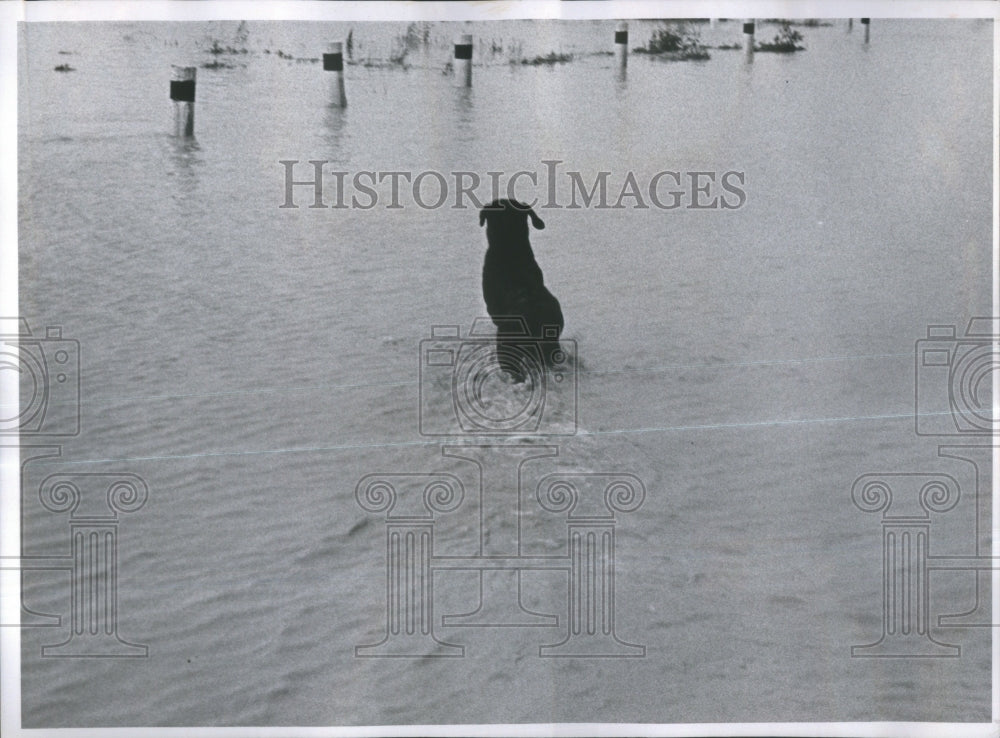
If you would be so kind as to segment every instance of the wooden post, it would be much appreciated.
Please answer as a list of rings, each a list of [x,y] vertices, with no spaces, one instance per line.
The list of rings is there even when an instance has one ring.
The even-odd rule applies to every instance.
[[[870,18],[862,18],[861,22],[864,27],[864,43],[868,44],[870,37]]]
[[[628,23],[623,21],[617,24],[614,37],[614,50],[616,63],[616,67],[620,69],[626,67],[628,55]]]
[[[744,45],[744,53],[747,58],[753,57],[754,49],[755,23],[753,19],[748,19],[743,22]]]
[[[463,34],[456,39],[454,46],[454,59],[456,75],[459,86],[468,87],[472,87],[472,36],[469,34]]]
[[[187,67],[172,65],[172,75],[170,85],[170,97],[174,104],[174,134],[179,137],[192,137],[194,133],[194,109],[196,78],[196,67]]]
[[[329,42],[328,51],[323,56],[323,70],[332,73],[331,90],[331,105],[342,108],[347,106],[343,68],[343,42]]]

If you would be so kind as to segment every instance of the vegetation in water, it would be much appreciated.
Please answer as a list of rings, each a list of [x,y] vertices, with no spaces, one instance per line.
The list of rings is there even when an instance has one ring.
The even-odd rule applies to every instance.
[[[791,27],[790,23],[783,23],[778,34],[776,34],[771,42],[764,42],[755,46],[755,51],[765,52],[788,53],[805,50],[805,47],[799,44],[803,39],[802,34]]]
[[[686,22],[678,24],[669,24],[656,29],[645,47],[637,47],[633,51],[638,54],[648,54],[672,60],[704,60],[710,58],[707,48],[701,43],[699,32]]]
[[[804,19],[800,20],[784,19],[765,19],[762,23],[767,23],[792,26],[799,26],[811,28],[820,27],[830,27],[834,25],[832,22],[818,19]]]
[[[209,54],[218,55],[230,55],[245,54],[249,53],[246,47],[237,48],[230,46],[222,46],[218,40],[213,40],[212,46],[207,50]]]
[[[518,62],[513,62],[528,66],[554,65],[555,64],[569,62],[573,60],[573,54],[550,52],[548,54],[535,57],[531,59],[523,58]]]

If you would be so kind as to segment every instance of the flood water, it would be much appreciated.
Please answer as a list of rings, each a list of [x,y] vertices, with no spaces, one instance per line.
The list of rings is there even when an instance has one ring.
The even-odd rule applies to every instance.
[[[852,505],[851,484],[866,473],[943,473],[955,478],[963,493],[953,510],[932,514],[932,555],[977,554],[975,468],[938,455],[938,444],[982,440],[958,429],[936,438],[914,433],[915,344],[934,323],[957,326],[990,313],[993,25],[988,21],[874,20],[867,45],[859,23],[801,27],[805,52],[774,54],[711,49],[708,61],[667,61],[632,53],[623,77],[611,55],[614,21],[425,24],[408,33],[406,23],[34,23],[22,28],[19,63],[20,311],[37,335],[53,324],[80,345],[80,433],[70,438],[22,437],[22,445],[61,443],[61,456],[27,463],[22,492],[25,555],[52,556],[69,552],[69,517],[40,506],[37,489],[53,474],[135,473],[148,485],[148,501],[117,524],[117,636],[148,648],[148,658],[56,658],[40,654],[70,637],[70,578],[65,569],[24,573],[24,603],[35,612],[62,615],[61,626],[22,629],[22,706],[24,727],[480,723],[914,720],[989,721],[991,628],[941,628],[936,618],[974,607],[976,578],[971,571],[932,571],[928,601],[933,639],[962,648],[956,658],[851,658],[851,647],[878,641],[883,628],[881,519]],[[404,182],[400,208],[387,208],[387,183],[375,208],[312,208],[312,187],[294,186],[295,208],[287,208],[284,161],[295,161],[295,180],[311,179],[310,159],[328,162],[327,172],[444,172],[537,173],[538,188],[522,176],[518,197],[546,199],[547,161],[556,161],[560,203],[569,205],[572,171],[589,185],[604,170],[613,205],[630,171],[643,188],[658,171],[741,173],[746,202],[735,208],[583,207],[538,208],[547,228],[530,232],[536,257],[567,318],[563,341],[574,358],[563,383],[548,385],[542,428],[511,436],[421,435],[421,411],[434,428],[452,428],[451,373],[423,362],[433,325],[459,325],[463,339],[485,310],[479,280],[486,240],[475,206],[421,208]],[[462,505],[435,518],[433,556],[471,557],[480,550],[479,520],[495,552],[520,533],[518,553],[570,560],[565,513],[545,511],[533,493],[540,479],[551,473],[634,475],[646,490],[641,508],[615,514],[614,631],[620,641],[645,647],[639,658],[545,658],[538,649],[566,639],[569,577],[565,569],[523,570],[519,593],[525,610],[556,616],[540,627],[461,627],[441,617],[471,612],[505,575],[435,569],[432,623],[437,641],[464,646],[462,658],[363,658],[354,649],[384,639],[387,606],[385,514],[362,510],[354,490],[366,474],[451,473],[465,488]],[[443,454],[443,444],[511,444],[551,455],[522,462],[521,483],[482,490],[475,463]],[[199,65],[194,142],[172,137],[171,64]],[[350,31],[346,110],[330,106],[330,75],[316,59]],[[461,90],[447,67],[457,33],[474,36],[473,87]],[[521,454],[505,447],[486,460],[484,480],[515,479]],[[706,46],[742,42],[740,22],[696,26]],[[494,382],[488,402],[515,409],[529,390]],[[658,25],[635,21],[629,46],[644,44]],[[550,53],[573,55],[561,64],[510,64]],[[770,40],[779,27],[758,22],[757,40]],[[435,200],[436,179],[427,176],[424,202]],[[337,200],[332,174],[323,200]]]

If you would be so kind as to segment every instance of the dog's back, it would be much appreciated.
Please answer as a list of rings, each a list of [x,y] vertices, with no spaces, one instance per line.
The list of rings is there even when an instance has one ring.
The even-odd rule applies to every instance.
[[[480,211],[480,224],[487,226],[488,247],[484,261],[483,274],[483,292],[488,311],[500,330],[501,326],[497,318],[515,316],[523,318],[531,336],[541,339],[543,326],[552,326],[557,328],[556,338],[561,333],[564,323],[559,302],[545,286],[543,274],[534,257],[529,238],[528,219],[539,230],[544,229],[544,222],[527,206],[513,200],[496,200]]]
[[[510,254],[501,249],[490,246],[485,257],[482,278],[483,292],[488,311],[491,316],[507,315],[512,314],[512,306],[516,303],[526,306],[530,303],[530,297],[536,290],[545,290],[543,274],[528,246],[527,256]]]

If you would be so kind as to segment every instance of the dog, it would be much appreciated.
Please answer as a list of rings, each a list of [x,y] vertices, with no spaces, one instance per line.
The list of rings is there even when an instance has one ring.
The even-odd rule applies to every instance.
[[[559,301],[545,286],[542,271],[536,261],[530,244],[528,220],[538,231],[545,228],[544,222],[531,208],[515,200],[498,199],[479,210],[480,226],[485,225],[488,244],[482,275],[483,296],[490,316],[497,328],[497,356],[501,367],[517,381],[524,381],[526,371],[523,362],[514,361],[512,357],[521,353],[510,349],[513,344],[524,344],[525,330],[532,339],[538,339],[544,363],[548,366],[555,351],[559,349],[558,339],[564,327],[564,319]]]

